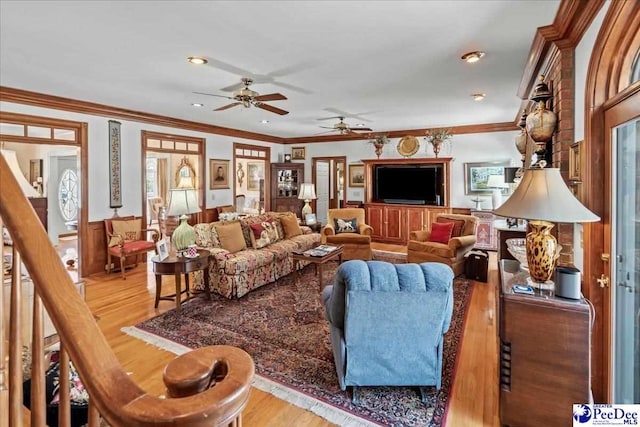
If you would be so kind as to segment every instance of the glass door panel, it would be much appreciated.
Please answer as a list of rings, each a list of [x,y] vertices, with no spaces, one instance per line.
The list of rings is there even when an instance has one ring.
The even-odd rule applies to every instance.
[[[635,119],[612,129],[612,138],[615,156],[614,182],[612,186],[613,202],[615,213],[613,226],[615,243],[615,269],[613,273],[613,337],[614,403],[627,404],[640,402],[640,119]]]

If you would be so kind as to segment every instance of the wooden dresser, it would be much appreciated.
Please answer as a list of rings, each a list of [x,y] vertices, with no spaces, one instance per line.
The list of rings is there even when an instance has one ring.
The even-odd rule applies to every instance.
[[[527,273],[519,271],[519,262],[512,260],[500,260],[499,319],[499,370],[500,392],[500,420],[502,425],[524,427],[549,427],[570,425],[572,418],[572,404],[577,403],[590,403],[590,326],[591,320],[590,307],[585,299],[571,300],[553,296],[542,296],[536,288],[535,295],[514,294],[512,289],[514,284],[526,284]]]

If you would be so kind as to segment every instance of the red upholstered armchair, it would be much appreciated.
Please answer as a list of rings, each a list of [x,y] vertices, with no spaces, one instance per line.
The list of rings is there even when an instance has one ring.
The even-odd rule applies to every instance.
[[[465,253],[472,249],[476,242],[475,230],[476,232],[477,217],[469,215],[453,214],[439,214],[436,218],[436,222],[441,223],[454,223],[451,236],[447,243],[443,243],[430,241],[431,231],[411,231],[407,247],[407,263],[439,262],[449,265],[453,270],[456,276],[462,273],[464,269],[464,257]]]
[[[138,255],[147,253],[152,250],[156,250],[156,243],[159,239],[159,231],[152,229],[142,229],[142,219],[132,216],[106,219],[104,219],[105,226],[107,249],[107,270],[110,274],[112,270],[112,257],[119,259],[122,279],[126,279],[125,274],[125,259],[130,256],[135,256],[135,267],[138,263]],[[151,233],[151,240],[148,240],[148,233]]]

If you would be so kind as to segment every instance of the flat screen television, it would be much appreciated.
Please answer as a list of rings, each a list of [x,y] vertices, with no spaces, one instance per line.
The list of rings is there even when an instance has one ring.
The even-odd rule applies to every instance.
[[[444,206],[445,199],[444,194],[444,164],[432,164],[428,165],[378,165],[374,167],[373,180],[373,201],[395,204],[404,204],[427,205]]]

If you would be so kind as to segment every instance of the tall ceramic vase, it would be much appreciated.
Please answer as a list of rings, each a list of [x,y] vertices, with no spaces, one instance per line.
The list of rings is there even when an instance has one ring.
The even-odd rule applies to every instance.
[[[551,279],[554,272],[557,249],[558,245],[555,237],[550,232],[554,225],[545,221],[530,221],[529,226],[533,230],[526,235],[526,252],[528,265],[531,279],[537,282],[545,282]]]

